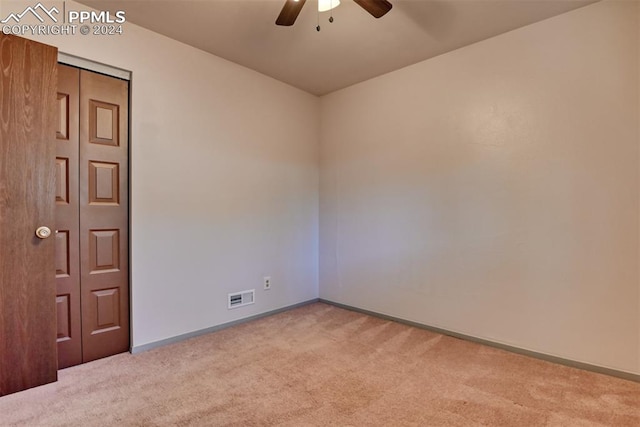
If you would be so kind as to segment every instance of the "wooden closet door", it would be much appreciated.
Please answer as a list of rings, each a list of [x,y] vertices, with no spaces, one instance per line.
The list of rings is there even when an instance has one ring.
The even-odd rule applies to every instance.
[[[80,231],[83,362],[127,351],[129,347],[129,279],[128,256],[128,82],[81,69],[80,80]]]
[[[55,231],[55,134],[57,70],[57,48],[0,33],[0,396],[55,381],[57,376],[56,325],[54,245],[56,240],[52,237],[41,239],[35,236],[35,230],[43,225]]]
[[[55,238],[56,270],[56,288],[58,365],[60,369],[82,363],[82,346],[80,304],[79,201],[79,103],[80,69],[60,64],[58,68],[58,77],[56,147],[56,232]]]

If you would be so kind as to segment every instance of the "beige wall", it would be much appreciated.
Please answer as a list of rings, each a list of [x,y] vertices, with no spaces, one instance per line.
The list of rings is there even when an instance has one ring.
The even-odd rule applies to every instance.
[[[634,2],[602,2],[455,51],[323,97],[321,106],[320,293],[322,298],[543,353],[640,374],[639,238],[638,61],[638,5]]]
[[[132,317],[133,345],[137,346],[315,298],[318,294],[318,124],[319,102],[317,98],[253,71],[127,23],[124,36],[64,36],[36,37],[38,41],[57,46],[63,52],[132,71],[131,174]],[[227,292],[257,289],[255,305],[229,311],[226,306]],[[272,276],[272,289],[264,292],[262,282],[264,275]],[[8,13],[7,4],[22,11],[25,3],[7,2],[2,9]],[[76,3],[66,1],[67,10],[84,8]]]

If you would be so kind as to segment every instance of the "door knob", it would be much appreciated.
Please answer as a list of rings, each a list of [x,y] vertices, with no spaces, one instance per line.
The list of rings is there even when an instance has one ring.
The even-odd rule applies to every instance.
[[[50,237],[51,233],[51,229],[45,226],[41,226],[36,229],[35,233],[38,238],[43,239]]]

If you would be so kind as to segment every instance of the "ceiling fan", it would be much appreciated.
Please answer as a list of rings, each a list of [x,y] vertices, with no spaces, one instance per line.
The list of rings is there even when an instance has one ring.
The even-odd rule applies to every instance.
[[[306,1],[307,0],[286,0],[286,1],[276,21],[276,25],[285,26],[290,26],[294,24],[300,12]],[[354,0],[356,3],[376,18],[379,18],[383,16],[392,9],[392,4],[386,0]]]

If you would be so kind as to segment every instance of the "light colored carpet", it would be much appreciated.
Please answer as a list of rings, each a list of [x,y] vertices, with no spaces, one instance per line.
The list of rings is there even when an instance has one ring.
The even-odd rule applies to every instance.
[[[59,382],[0,398],[0,425],[51,426],[54,425],[93,426],[126,425],[155,426],[166,425],[243,426],[283,425],[288,426],[393,426],[408,425],[431,426],[640,426],[640,384],[545,362],[319,303],[307,306],[137,355],[123,354],[60,371]]]

